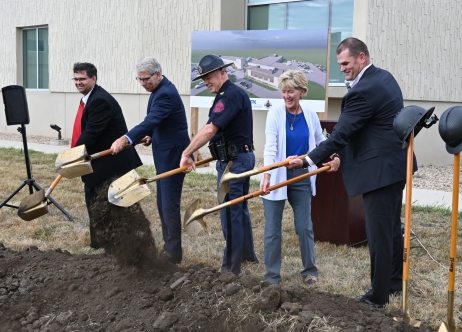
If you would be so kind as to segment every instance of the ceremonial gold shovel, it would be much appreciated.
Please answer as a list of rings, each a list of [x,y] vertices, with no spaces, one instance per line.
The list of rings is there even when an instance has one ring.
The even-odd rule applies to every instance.
[[[245,172],[237,174],[229,172],[232,165],[232,161],[228,162],[227,166],[224,171],[219,183],[217,193],[218,202],[223,204],[226,195],[230,190],[228,183],[231,180],[239,179],[248,177],[264,172],[284,166],[288,165],[291,160],[286,160],[276,163],[265,166]],[[307,154],[296,157],[300,159],[306,158]]]
[[[200,203],[200,199],[195,200],[188,208],[184,214],[183,223],[183,229],[191,236],[197,236],[202,229],[206,227],[206,223],[202,220],[204,216],[211,213],[233,205],[239,204],[252,198],[257,197],[265,193],[262,189],[261,190],[242,196],[209,209],[197,208]],[[330,166],[324,166],[315,170],[269,187],[267,190],[272,191],[299,181],[309,177],[326,171],[330,169]]]
[[[63,177],[59,174],[55,179],[51,185],[46,192],[42,189],[22,199],[19,206],[18,211],[18,216],[25,221],[29,221],[35,219],[48,213],[49,212],[48,205],[48,197],[62,178]]]
[[[81,145],[62,152],[58,154],[55,164],[56,171],[64,177],[70,179],[81,176],[93,173],[93,170],[91,165],[91,161],[108,155],[112,154],[113,150],[111,149],[105,150],[88,156],[85,145]],[[126,144],[123,149],[133,147],[129,144]],[[143,138],[138,144],[146,142],[147,141]]]
[[[459,190],[458,191],[460,180],[460,152],[455,154],[454,154],[453,177],[452,207],[452,224],[451,228],[450,251],[449,264],[448,287],[447,321],[442,323],[438,331],[441,332],[450,332],[461,331],[457,326],[453,313],[454,309],[454,298],[455,280],[456,264],[457,250],[458,220]]]
[[[408,305],[408,284],[410,260],[410,244],[411,222],[412,194],[412,184],[413,162],[414,140],[414,131],[413,129],[409,136],[407,155],[406,180],[405,224],[404,229],[403,267],[403,278],[402,276],[403,283],[402,287],[403,309],[403,317],[394,317],[394,321],[403,321],[415,327],[420,327],[421,322],[410,317]]]
[[[111,184],[108,190],[108,201],[115,205],[125,207],[131,206],[151,194],[151,191],[147,185],[147,183],[153,182],[182,172],[188,169],[190,166],[188,165],[166,172],[157,175],[151,178],[141,178],[136,171],[132,170],[113,182]],[[195,165],[198,166],[205,164],[214,160],[213,157],[196,162]]]

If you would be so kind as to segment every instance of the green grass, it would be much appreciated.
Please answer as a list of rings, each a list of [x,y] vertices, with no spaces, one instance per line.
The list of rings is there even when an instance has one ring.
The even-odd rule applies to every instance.
[[[305,95],[302,99],[307,100],[305,99],[314,100],[325,100],[326,98],[326,89],[320,85],[314,82],[310,81],[308,81],[308,94]]]

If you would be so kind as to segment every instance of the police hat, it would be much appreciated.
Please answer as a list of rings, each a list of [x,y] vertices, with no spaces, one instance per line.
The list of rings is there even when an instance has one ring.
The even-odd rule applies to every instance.
[[[193,81],[197,80],[210,73],[217,70],[222,69],[229,66],[233,64],[233,62],[229,63],[230,64],[225,64],[221,58],[215,55],[205,55],[200,61],[198,67],[199,74],[195,79],[194,77]]]
[[[406,148],[408,144],[408,139],[410,134],[414,129],[414,138],[418,134],[423,127],[428,128],[439,120],[434,114],[430,119],[430,117],[434,110],[434,107],[427,110],[419,106],[411,105],[404,108],[398,112],[394,119],[393,126],[395,133],[398,137],[403,142],[402,149]]]
[[[441,117],[439,125],[439,132],[441,137],[446,144],[446,150],[451,154],[456,154],[462,151],[462,106],[454,106],[444,111]]]

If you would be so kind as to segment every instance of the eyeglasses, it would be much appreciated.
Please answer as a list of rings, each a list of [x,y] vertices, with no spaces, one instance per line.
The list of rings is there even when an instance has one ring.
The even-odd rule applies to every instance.
[[[85,78],[71,78],[71,80],[73,80],[75,82],[82,82],[90,78],[87,77]]]
[[[143,82],[146,83],[151,77],[157,73],[156,71],[155,73],[154,73],[148,77],[147,78],[143,78],[137,77],[135,78],[138,82],[143,83]]]

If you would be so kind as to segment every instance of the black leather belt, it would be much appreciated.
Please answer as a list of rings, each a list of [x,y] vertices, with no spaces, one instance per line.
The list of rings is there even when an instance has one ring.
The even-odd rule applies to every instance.
[[[237,149],[239,153],[245,153],[254,151],[255,149],[253,144],[244,144],[246,145],[237,146]]]

